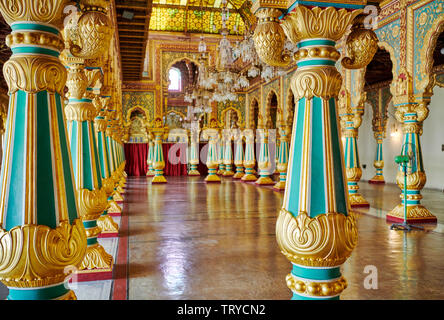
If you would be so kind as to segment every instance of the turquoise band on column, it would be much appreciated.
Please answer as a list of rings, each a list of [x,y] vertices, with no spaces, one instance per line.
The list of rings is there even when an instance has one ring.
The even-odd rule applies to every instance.
[[[308,40],[303,40],[297,43],[297,47],[300,48],[306,47],[309,46],[335,46],[336,44],[336,42],[332,40],[326,39],[312,39]]]
[[[87,246],[91,246],[96,244],[98,243],[96,235],[95,237],[87,238]]]
[[[334,60],[322,59],[315,59],[311,60],[302,60],[297,62],[297,66],[299,67],[312,66],[320,65],[321,66],[335,66],[336,62]]]
[[[322,280],[329,281],[341,277],[340,267],[324,268],[311,268],[297,265],[293,263],[293,267],[291,272],[294,276],[314,280]]]
[[[56,35],[59,35],[59,31],[56,27],[48,25],[32,22],[15,22],[10,25],[13,32],[18,31],[42,31],[52,33]]]
[[[49,55],[57,58],[61,54],[58,51],[38,46],[28,46],[24,45],[22,46],[13,46],[11,49],[13,54],[34,54],[32,55],[40,54]]]
[[[83,220],[83,222],[84,228],[89,229],[87,228],[92,228],[97,226],[97,221],[95,220],[89,220],[87,221]]]
[[[9,294],[7,298],[9,300],[49,300],[58,298],[64,295],[70,291],[70,290],[65,287],[65,282],[57,285],[45,287],[36,288],[32,289],[20,289],[9,287]]]

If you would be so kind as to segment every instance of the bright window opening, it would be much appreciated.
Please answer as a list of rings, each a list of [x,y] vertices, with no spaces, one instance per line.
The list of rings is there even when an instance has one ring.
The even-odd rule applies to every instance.
[[[168,88],[168,90],[173,91],[180,91],[181,89],[181,75],[179,70],[175,68],[171,68],[169,72],[169,76],[170,84]]]

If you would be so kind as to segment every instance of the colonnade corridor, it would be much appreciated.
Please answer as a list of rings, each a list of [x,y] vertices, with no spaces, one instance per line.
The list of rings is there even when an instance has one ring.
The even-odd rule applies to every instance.
[[[222,184],[206,184],[203,177],[168,177],[168,184],[152,185],[146,177],[127,177],[124,215],[128,215],[128,299],[182,299],[186,300],[207,299],[235,300],[240,299],[277,299],[288,300],[292,295],[285,282],[285,277],[290,271],[291,266],[280,252],[276,241],[275,226],[277,215],[283,201],[283,193],[274,191],[269,187],[261,187],[222,177]],[[341,299],[444,299],[444,262],[440,250],[444,245],[444,231],[438,223],[433,230],[404,232],[391,230],[383,214],[377,217],[379,204],[386,203],[385,212],[393,207],[390,202],[399,201],[399,188],[394,185],[370,185],[366,182],[360,182],[362,193],[371,204],[376,203],[376,208],[355,210],[357,219],[359,240],[349,259],[342,267],[342,273],[347,280],[348,286],[341,295]],[[444,204],[444,193],[425,189],[423,202],[430,207]],[[383,194],[384,200],[378,200]]]

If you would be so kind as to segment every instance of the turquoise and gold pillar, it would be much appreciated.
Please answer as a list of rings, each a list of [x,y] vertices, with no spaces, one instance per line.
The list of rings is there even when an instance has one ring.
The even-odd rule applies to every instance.
[[[219,138],[219,134],[218,129],[213,128],[209,129],[204,129],[202,134],[204,139],[208,139],[209,143],[208,144],[208,149],[206,165],[208,169],[208,174],[206,178],[205,177],[205,182],[210,183],[220,183],[221,181],[220,177],[217,174],[218,165],[219,161],[219,156],[217,148]]]
[[[225,169],[222,176],[231,177],[235,174],[234,173],[232,169],[233,161],[232,142],[231,144],[232,138],[232,134],[231,129],[223,129],[224,142],[223,155],[223,164],[225,165]]]
[[[199,130],[193,128],[190,133],[190,152],[189,159],[190,167],[188,173],[189,176],[200,176],[200,174],[198,170],[199,158]]]
[[[99,95],[94,99],[94,103],[97,110],[97,115],[94,122],[97,136],[98,160],[99,160],[103,189],[106,193],[107,197],[108,205],[101,217],[97,220],[97,224],[101,229],[101,233],[98,237],[113,237],[117,236],[119,230],[118,226],[108,213],[108,211],[115,211],[120,209],[113,199],[112,196],[114,189],[114,184],[111,178],[111,175],[106,146],[106,134],[105,134],[107,123],[105,116],[107,106],[110,96],[106,95]],[[106,90],[102,88],[102,92]]]
[[[249,182],[249,181],[253,182],[257,180],[257,178],[254,174],[254,168],[256,163],[255,158],[254,144],[255,142],[254,131],[251,129],[244,129],[243,133],[245,137],[246,144],[245,151],[245,155],[243,163],[243,165],[245,168],[245,175],[240,179],[245,182]]]
[[[369,183],[376,184],[384,184],[385,180],[383,174],[384,161],[383,154],[383,146],[384,132],[374,132],[374,136],[376,140],[376,153],[375,160],[373,164],[376,170],[376,173],[374,177],[369,180]]]
[[[277,163],[277,170],[279,173],[279,182],[276,183],[273,188],[277,190],[281,191],[285,190],[288,163],[289,143],[289,139],[288,134],[289,136],[290,131],[288,126],[283,125],[278,128],[280,133],[279,136],[280,143],[279,144],[279,155]]]
[[[343,129],[343,135],[345,138],[345,149],[344,156],[348,190],[350,203],[352,207],[369,207],[369,204],[365,198],[358,192],[359,188],[358,182],[359,182],[362,175],[362,170],[360,165],[357,141],[358,131],[361,121],[361,114],[357,111],[353,112],[349,108],[345,113],[340,115],[344,126]]]
[[[163,153],[162,145],[162,141],[164,133],[164,128],[154,128],[152,129],[154,136],[155,141],[154,144],[153,163],[153,167],[155,174],[152,180],[152,184],[158,184],[167,183],[167,181],[163,174],[163,170],[165,167],[165,163]]]
[[[235,154],[234,157],[235,155],[234,163],[236,168],[236,172],[233,177],[235,179],[240,179],[245,175],[244,170],[243,163],[244,159],[243,140],[243,135],[240,129],[234,129]]]
[[[258,161],[259,177],[255,183],[255,184],[260,185],[273,185],[276,183],[269,177],[273,174],[271,171],[272,166],[271,164],[269,150],[269,140],[268,142],[269,134],[269,129],[258,129],[259,136],[260,140],[260,152]],[[272,155],[273,159],[276,155]]]
[[[0,279],[9,289],[8,300],[23,300],[76,299],[75,293],[66,286],[67,276],[80,264],[86,252],[86,234],[78,212],[63,110],[64,90],[67,77],[66,70],[58,58],[64,46],[60,31],[65,1],[51,1],[51,10],[34,10],[33,1],[22,0],[13,2],[6,1],[0,2],[0,10],[6,22],[11,26],[12,32],[6,38],[6,44],[13,50],[10,59],[4,64],[3,73],[9,89],[9,104],[5,130],[1,172],[0,235],[1,242],[0,251]]]
[[[154,177],[155,173],[154,172],[153,166],[154,148],[154,138],[152,134],[150,132],[149,135],[149,140],[148,145],[149,143],[148,150],[148,162],[147,160],[148,166],[148,170],[146,175],[149,177]]]
[[[221,134],[219,139],[217,141],[218,167],[217,175],[224,175],[225,170],[224,155],[224,144],[225,146],[224,136]]]
[[[116,111],[112,109],[114,107],[109,106],[105,117],[107,126],[105,133],[106,137],[105,138],[105,142],[107,151],[108,159],[111,175],[111,179],[114,184],[114,188],[112,196],[113,199],[116,204],[123,203],[123,198],[118,189],[119,185],[118,184],[120,179],[118,175],[117,169],[113,154],[113,146],[112,142],[113,128],[113,123],[115,115],[114,115]],[[108,211],[112,215],[116,215],[116,216],[121,214],[121,208],[118,204],[116,210]]]
[[[435,223],[438,219],[431,212],[420,203],[422,196],[420,192],[426,182],[426,176],[423,161],[420,140],[420,136],[422,132],[421,123],[427,115],[428,111],[427,107],[423,105],[415,103],[408,103],[410,104],[394,105],[398,109],[396,113],[397,119],[402,122],[403,139],[403,143],[401,151],[401,155],[407,156],[411,159],[407,168],[407,184],[406,205],[407,223],[427,223],[431,222]],[[404,170],[400,164],[397,175],[396,181],[401,190],[401,204],[397,205],[394,209],[387,213],[387,220],[395,222],[404,222]],[[421,114],[422,121],[417,121]]]
[[[337,98],[341,86],[342,78],[335,66],[340,55],[335,46],[361,10],[350,10],[363,7],[351,4],[347,5],[348,9],[338,9],[325,2],[325,7],[309,7],[299,4],[288,14],[280,19],[282,12],[277,9],[261,8],[259,0],[253,4],[253,11],[258,18],[258,23],[254,36],[255,46],[259,56],[264,62],[276,66],[286,66],[291,58],[282,51],[286,37],[299,48],[294,57],[298,66],[291,80],[291,88],[297,102],[291,140],[288,165],[287,181],[282,208],[277,219],[276,230],[277,241],[281,251],[292,264],[292,271],[287,277],[287,284],[293,294],[292,299],[337,299],[346,286],[346,282],[340,271],[340,267],[350,255],[357,242],[357,229],[355,219],[348,202],[342,146],[340,138],[337,111]],[[365,66],[373,58],[372,54],[364,58],[351,47],[350,58],[342,63],[354,68],[355,59]],[[368,43],[364,42],[361,48],[377,48],[377,40],[375,35]],[[362,34],[372,36],[372,30],[361,29]],[[347,40],[347,46],[355,35],[352,30]],[[322,6],[325,1],[319,1]]]

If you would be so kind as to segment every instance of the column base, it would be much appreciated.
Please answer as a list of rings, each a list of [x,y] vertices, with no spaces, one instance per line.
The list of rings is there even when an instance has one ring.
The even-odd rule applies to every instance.
[[[407,223],[411,224],[422,223],[437,223],[437,218],[427,209],[421,205],[414,205],[412,206],[407,206]],[[396,222],[396,223],[404,221],[404,207],[401,203],[394,208],[394,209],[387,213],[386,220],[390,222]]]
[[[121,194],[124,194],[125,192],[125,188],[120,185],[115,189]]]
[[[123,198],[119,192],[118,191],[114,191],[116,192],[113,195],[113,200],[118,203],[122,203],[123,202]]]
[[[225,170],[218,170],[216,174],[219,176],[224,174]]]
[[[110,202],[110,206],[107,211],[108,215],[112,217],[117,216],[121,216],[122,208],[113,200],[112,200],[108,202]]]
[[[368,183],[373,184],[385,184],[385,182],[384,177],[379,175],[375,175],[373,178],[368,181]]]
[[[233,175],[233,179],[242,179],[240,178],[244,177],[245,173],[241,172],[237,172]]]
[[[103,238],[118,237],[119,229],[118,225],[112,218],[112,217],[107,214],[103,215],[97,219],[97,225],[101,228],[101,232],[98,236],[98,238]]]
[[[154,177],[155,175],[155,173],[151,171],[147,171],[146,176],[149,177]]]
[[[101,245],[97,243],[91,246],[87,247],[86,253],[84,258],[79,269],[81,269],[74,274],[78,282],[88,281],[107,280],[112,279],[113,263],[113,257],[105,251]]]
[[[230,170],[231,171],[224,171],[223,176],[228,177],[234,176],[234,172]]]
[[[285,190],[286,182],[287,181],[280,181],[276,183],[273,187],[273,189],[279,191],[283,191]]]
[[[356,194],[349,194],[349,198],[350,204],[352,207],[370,207],[369,203],[367,201],[363,196],[358,193],[354,193]]]
[[[211,174],[213,175],[209,175],[203,180],[207,183],[220,183],[221,181],[220,177],[217,175]]]
[[[200,176],[200,174],[198,170],[191,170],[188,172],[188,176]]]
[[[257,181],[257,177],[253,174],[245,174],[241,179],[241,181],[246,182],[253,182]]]
[[[275,185],[275,182],[268,176],[261,176],[255,183],[255,184],[263,186],[266,185]]]
[[[162,184],[167,183],[167,182],[166,178],[162,175],[160,176],[156,176],[152,179],[151,183],[154,184]]]

